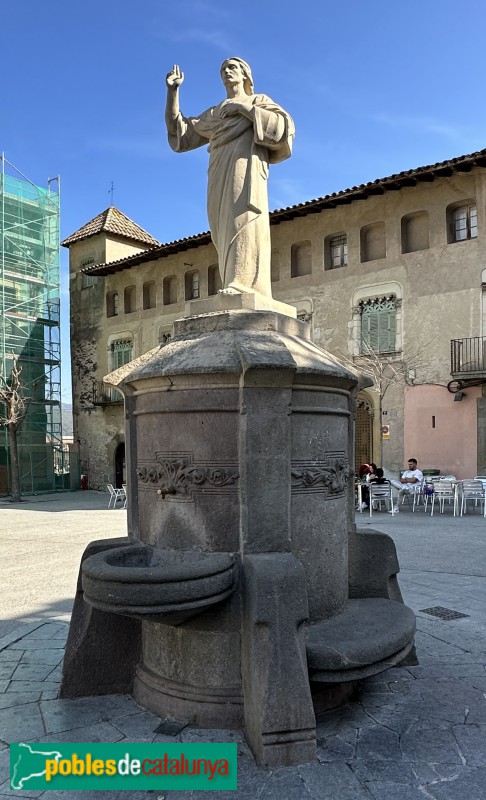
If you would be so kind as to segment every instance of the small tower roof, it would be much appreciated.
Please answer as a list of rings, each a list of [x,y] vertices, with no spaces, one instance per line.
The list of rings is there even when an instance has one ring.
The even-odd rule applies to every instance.
[[[67,247],[75,242],[85,239],[102,232],[114,234],[121,237],[132,240],[137,241],[150,246],[154,246],[160,244],[157,240],[114,206],[111,206],[98,215],[61,242],[62,245]]]

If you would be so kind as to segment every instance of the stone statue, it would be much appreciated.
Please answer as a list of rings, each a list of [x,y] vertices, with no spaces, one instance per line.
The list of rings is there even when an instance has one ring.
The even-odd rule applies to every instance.
[[[268,164],[282,161],[290,156],[295,129],[289,114],[264,94],[255,94],[250,66],[240,58],[229,58],[222,63],[221,74],[228,98],[195,117],[183,117],[179,105],[179,88],[185,77],[176,64],[166,77],[167,91],[166,120],[170,147],[177,152],[188,151],[209,143],[210,158],[208,176],[207,205],[211,236],[217,250],[223,293],[234,294],[256,292],[271,298],[270,260],[271,254],[267,188]]]

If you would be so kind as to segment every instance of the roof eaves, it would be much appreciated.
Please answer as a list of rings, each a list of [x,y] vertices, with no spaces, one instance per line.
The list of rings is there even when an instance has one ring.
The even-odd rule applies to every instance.
[[[475,166],[486,167],[486,148],[470,154],[405,171],[337,192],[270,212],[270,224],[277,225],[284,221],[288,221],[297,216],[304,216],[341,205],[383,194],[387,191],[396,191],[408,186],[414,186],[418,182],[431,182],[437,177],[449,176],[455,171],[469,171]],[[211,243],[211,237],[209,231],[185,238],[162,244],[115,262],[87,267],[80,272],[96,275],[105,275],[117,272],[156,258],[163,258],[173,254]]]
[[[204,232],[193,236],[154,246],[148,249],[119,260],[103,264],[91,265],[80,270],[81,273],[101,276],[115,273],[139,264],[157,259],[164,258],[176,253],[199,247],[211,243],[211,237],[210,232]]]

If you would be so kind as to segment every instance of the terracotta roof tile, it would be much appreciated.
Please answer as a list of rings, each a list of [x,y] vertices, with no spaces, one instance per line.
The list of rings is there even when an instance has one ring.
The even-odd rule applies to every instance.
[[[270,225],[277,225],[292,218],[320,212],[327,208],[333,208],[339,205],[348,204],[356,200],[362,200],[374,195],[384,194],[385,191],[393,191],[422,182],[430,182],[439,177],[451,175],[455,172],[468,172],[474,167],[486,167],[486,148],[474,153],[453,158],[442,162],[405,171],[380,179],[281,209],[276,209],[270,213]],[[97,275],[108,275],[150,260],[166,257],[175,253],[199,247],[211,243],[210,232],[205,232],[164,244],[160,244],[148,251],[130,256],[107,264],[100,264],[84,268],[81,272]]]
[[[67,238],[60,243],[64,246],[68,246],[75,242],[103,232],[110,233],[132,240],[153,246],[160,244],[157,240],[114,206],[111,206],[91,220]]]
[[[413,186],[420,182],[432,181],[438,177],[450,175],[454,172],[469,171],[475,166],[486,167],[486,148],[474,153],[457,157],[441,162],[404,171],[390,176],[342,190],[325,196],[306,201],[302,203],[272,211],[270,215],[271,223],[276,224],[296,216],[301,216],[311,213],[317,213],[325,208],[331,208],[338,204],[349,203],[356,199],[365,199],[370,195],[382,194],[386,191],[397,190],[407,186]]]

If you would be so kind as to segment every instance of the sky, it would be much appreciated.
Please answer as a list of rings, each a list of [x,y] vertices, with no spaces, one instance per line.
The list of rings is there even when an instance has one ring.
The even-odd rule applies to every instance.
[[[27,0],[3,4],[1,48],[3,68],[0,122],[0,152],[35,184],[46,187],[48,178],[61,175],[61,240],[111,205],[113,183],[113,204],[163,243],[208,230],[205,202],[207,158],[206,148],[175,155],[168,146],[164,119],[165,75],[176,62],[186,74],[181,90],[181,110],[188,116],[195,115],[225,98],[218,69],[225,58],[238,55],[251,65],[256,91],[267,94],[293,116],[297,130],[292,158],[271,168],[269,186],[270,209],[282,208],[396,173],[486,148],[486,104],[479,88],[485,74],[486,5],[483,0],[471,0],[463,6],[453,0],[409,0],[405,3],[376,0],[300,0],[222,2],[218,0],[187,0],[177,3],[160,0]],[[68,267],[68,250],[61,248],[62,300],[61,307],[63,402],[70,402]]]

